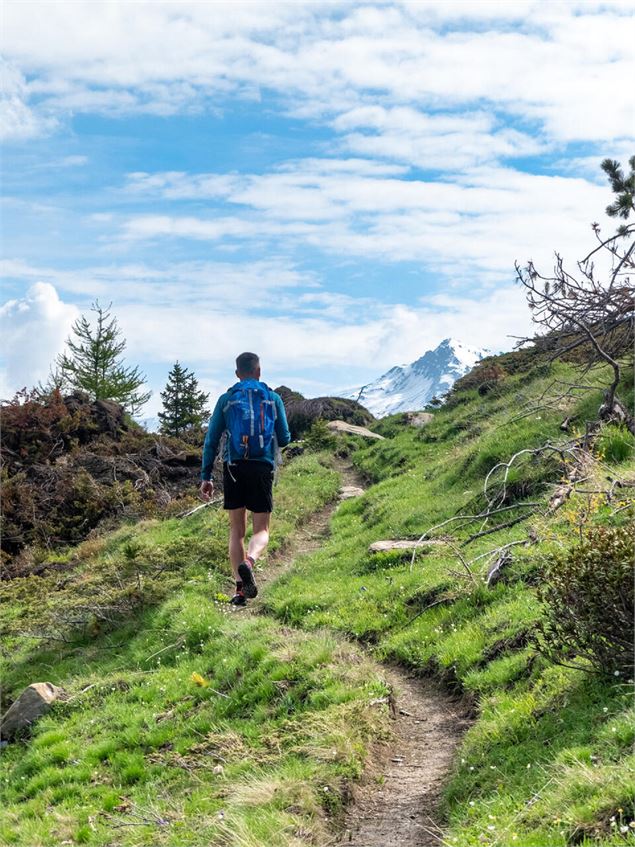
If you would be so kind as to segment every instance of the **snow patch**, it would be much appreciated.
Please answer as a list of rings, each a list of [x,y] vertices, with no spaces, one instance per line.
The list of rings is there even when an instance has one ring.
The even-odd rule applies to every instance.
[[[339,396],[357,400],[377,417],[381,417],[400,412],[421,410],[433,397],[443,395],[451,388],[455,381],[472,369],[475,364],[491,353],[489,350],[472,348],[455,338],[447,338],[441,342],[437,348],[426,352],[420,358],[408,365],[396,366],[392,368],[376,380],[363,386],[342,391]]]

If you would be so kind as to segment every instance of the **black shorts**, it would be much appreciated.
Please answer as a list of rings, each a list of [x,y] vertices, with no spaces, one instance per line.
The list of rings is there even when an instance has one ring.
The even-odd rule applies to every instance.
[[[223,469],[224,497],[224,509],[229,510],[240,508],[245,508],[252,512],[259,513],[271,512],[273,508],[273,498],[272,493],[274,470],[268,461],[240,460],[229,465],[224,462]]]

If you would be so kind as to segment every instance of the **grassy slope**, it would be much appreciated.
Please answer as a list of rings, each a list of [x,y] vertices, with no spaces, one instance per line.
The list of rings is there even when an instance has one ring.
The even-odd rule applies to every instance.
[[[504,425],[529,396],[538,396],[548,384],[545,376],[528,382],[526,376],[510,379],[501,394],[484,398],[468,392],[465,404],[439,412],[431,426],[416,432],[387,419],[380,427],[392,438],[356,453],[355,462],[374,484],[361,499],[344,503],[333,520],[333,534],[325,548],[276,584],[268,596],[269,609],[281,620],[307,629],[329,627],[370,643],[379,656],[396,659],[424,673],[439,673],[478,704],[478,719],[467,736],[446,794],[449,843],[460,845],[560,845],[576,843],[619,844],[629,835],[619,831],[634,819],[635,763],[632,752],[635,729],[629,681],[616,678],[611,684],[583,672],[550,664],[526,644],[541,611],[531,584],[544,552],[573,542],[591,502],[591,522],[632,521],[632,510],[611,518],[599,498],[578,495],[551,518],[536,517],[467,544],[463,551],[468,560],[510,541],[525,539],[530,525],[542,540],[537,546],[514,548],[514,565],[508,582],[487,590],[481,582],[487,557],[474,566],[478,585],[471,585],[453,551],[444,545],[418,557],[413,570],[400,554],[367,554],[368,543],[382,538],[414,536],[460,511],[474,512],[487,469],[521,449],[564,437],[558,428],[565,411],[542,411],[509,425]],[[549,464],[529,464],[512,481],[522,502],[544,500],[556,476]],[[599,405],[599,395],[570,405],[582,418]],[[612,469],[598,464],[594,472],[603,485]],[[482,527],[473,525],[456,533],[458,542]],[[633,460],[620,464],[620,472],[632,475]],[[444,595],[455,599],[421,611]]]
[[[81,545],[56,561],[59,569],[5,586],[6,697],[38,678],[65,685],[71,698],[38,724],[31,739],[8,747],[0,761],[6,803],[1,814],[0,841],[31,847],[63,843],[269,846],[322,843],[340,804],[344,781],[360,772],[370,738],[387,732],[385,707],[371,704],[385,692],[373,669],[333,635],[339,631],[370,643],[379,656],[393,657],[423,672],[437,671],[479,705],[479,717],[466,739],[445,797],[451,844],[622,844],[619,826],[632,818],[633,771],[628,759],[634,727],[626,686],[548,664],[524,644],[540,612],[531,584],[539,556],[551,547],[570,543],[587,498],[580,497],[550,519],[530,519],[543,541],[538,547],[516,548],[511,580],[491,590],[466,584],[453,551],[443,547],[418,557],[413,570],[395,554],[367,555],[367,544],[379,538],[416,534],[477,502],[485,471],[516,450],[562,436],[557,427],[563,414],[541,413],[503,427],[523,398],[543,391],[547,378],[518,376],[507,381],[504,394],[481,397],[467,392],[463,405],[441,410],[428,428],[415,432],[389,420],[380,425],[391,439],[355,453],[355,462],[373,484],[362,498],[342,504],[333,522],[333,538],[268,592],[268,605],[279,621],[241,617],[209,598],[228,589],[224,516],[208,511],[182,521],[148,522]],[[335,496],[338,476],[308,455],[287,467],[278,495],[274,549],[314,510]],[[511,480],[519,497],[544,499],[555,468],[531,464]],[[526,537],[527,522],[469,544],[469,558],[506,542]],[[70,640],[43,647],[23,633],[46,633]],[[605,521],[608,515],[595,504],[592,520]],[[418,613],[444,595],[455,599]],[[191,673],[201,674],[209,686],[196,686]]]
[[[70,698],[38,723],[31,738],[8,746],[0,759],[3,794],[0,843],[29,846],[65,844],[126,845],[294,845],[325,842],[331,820],[340,810],[346,779],[360,774],[369,740],[387,731],[386,689],[369,662],[328,632],[300,633],[269,620],[232,612],[226,603],[213,601],[214,595],[229,588],[225,550],[226,517],[218,511],[207,510],[182,521],[148,522],[84,544],[56,562],[67,570],[5,584],[5,696],[9,699],[26,684],[43,678],[64,686]],[[278,510],[272,549],[280,546],[296,525],[336,494],[339,476],[311,457],[297,459],[287,470],[277,492]],[[23,633],[54,632],[62,640],[45,647]],[[194,683],[192,674],[200,674],[202,685]]]

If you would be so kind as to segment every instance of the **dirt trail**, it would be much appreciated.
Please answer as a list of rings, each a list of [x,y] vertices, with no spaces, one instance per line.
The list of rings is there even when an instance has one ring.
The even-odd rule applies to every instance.
[[[395,701],[393,730],[396,738],[387,755],[382,758],[371,781],[358,787],[347,813],[344,833],[337,844],[355,847],[436,847],[445,843],[439,821],[438,808],[442,791],[458,745],[468,724],[458,704],[432,682],[410,675],[403,668],[384,666],[381,673],[392,688]]]
[[[438,812],[440,797],[458,745],[469,724],[461,705],[431,680],[418,678],[401,667],[379,665],[380,673],[391,687],[394,740],[389,746],[377,750],[374,762],[367,775],[354,789],[352,801],[348,807],[343,834],[334,842],[342,847],[436,847],[444,843]],[[295,533],[292,542],[278,555],[271,558],[266,570],[257,577],[266,595],[266,586],[292,567],[297,556],[319,549],[328,533],[330,519],[338,504],[331,504],[315,515]],[[339,466],[343,485],[362,485],[352,468]],[[259,601],[253,603],[253,612],[263,611]]]

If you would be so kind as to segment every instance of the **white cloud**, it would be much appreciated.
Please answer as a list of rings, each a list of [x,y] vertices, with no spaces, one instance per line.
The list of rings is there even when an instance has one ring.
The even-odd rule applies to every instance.
[[[529,174],[492,165],[470,168],[446,180],[429,181],[357,169],[354,159],[336,170],[328,160],[297,161],[266,174],[135,174],[129,187],[146,198],[220,200],[234,208],[222,207],[214,217],[179,215],[173,205],[171,214],[133,216],[124,223],[123,235],[128,239],[186,238],[236,244],[262,239],[277,246],[306,245],[344,257],[375,257],[387,262],[416,261],[447,279],[469,278],[469,285],[511,278],[515,259],[550,264],[554,248],[573,261],[587,251],[590,239],[589,222],[600,219],[609,195],[606,188],[578,177]]]
[[[243,346],[258,350],[265,363],[269,379],[296,372],[295,382],[307,388],[314,377],[325,390],[374,376],[401,360],[414,359],[449,335],[458,336],[468,344],[508,350],[513,344],[507,335],[522,335],[530,332],[530,315],[519,287],[510,284],[489,292],[477,291],[468,296],[446,295],[423,299],[418,306],[381,303],[370,298],[334,294],[310,286],[297,290],[298,279],[281,279],[276,295],[272,279],[267,290],[240,286],[241,270],[235,269],[236,288],[218,287],[218,297],[191,303],[178,285],[163,285],[160,297],[151,289],[135,299],[117,298],[113,309],[127,343],[126,359],[146,369],[164,365],[166,369],[178,358],[201,375],[203,385],[216,386],[223,371],[231,378],[231,363]],[[20,299],[10,300],[0,308],[0,322],[5,342],[1,387],[6,397],[23,385],[29,386],[46,377],[52,360],[61,350],[79,310],[61,299],[53,284],[38,282]],[[272,297],[275,305],[265,314],[261,303]],[[138,267],[137,288],[142,277],[152,273]],[[151,387],[156,394],[164,385],[164,377]],[[123,272],[132,280],[135,270],[129,267]],[[78,273],[78,278],[91,279],[91,273]]]
[[[309,271],[300,271],[288,262],[273,257],[266,260],[247,262],[194,261],[175,263],[158,267],[145,263],[127,263],[112,265],[86,267],[76,270],[64,270],[34,266],[20,260],[0,259],[0,273],[3,277],[28,284],[43,279],[61,291],[89,301],[100,298],[113,301],[115,314],[119,305],[126,303],[149,304],[157,303],[174,304],[187,304],[187,308],[247,308],[253,303],[255,309],[286,303],[286,292],[293,292],[294,298],[301,292],[311,292],[318,286],[314,274]]]
[[[357,108],[339,115],[333,122],[335,129],[344,133],[341,142],[343,146],[358,154],[398,160],[428,170],[458,170],[496,161],[503,158],[534,155],[547,149],[546,143],[525,133],[496,124],[494,116],[483,111],[472,113],[428,113],[408,107],[389,108],[375,105]]]
[[[233,358],[246,346],[257,351],[262,359],[265,377],[272,384],[283,381],[309,390],[313,378],[320,384],[319,393],[378,376],[397,362],[412,361],[446,337],[454,336],[471,345],[497,350],[512,349],[514,336],[531,335],[531,317],[521,290],[516,286],[505,286],[480,297],[445,296],[434,298],[419,308],[400,305],[387,306],[377,303],[349,304],[346,316],[340,313],[332,320],[326,312],[314,317],[280,316],[263,319],[257,315],[209,311],[195,313],[182,306],[127,306],[119,311],[122,327],[127,328],[128,352],[132,360],[163,362],[167,366],[177,358],[184,361],[198,373],[212,373],[216,382],[223,371],[231,379]]]
[[[3,367],[0,371],[0,386],[5,399],[22,387],[32,387],[40,380],[46,379],[55,356],[62,351],[73,322],[80,314],[76,306],[62,301],[53,285],[43,282],[37,282],[29,288],[24,297],[7,301],[0,308],[0,328],[2,336]]]
[[[351,3],[221,2],[110,3],[74,2],[23,3],[19,0],[7,0],[4,13],[5,53],[26,77],[24,98],[37,98],[38,107],[62,115],[75,111],[172,114],[203,108],[218,108],[228,94],[251,98],[268,89],[284,96],[289,110],[327,120],[369,103],[417,109],[455,108],[467,111],[483,107],[542,122],[547,136],[560,142],[583,139],[600,140],[632,136],[633,111],[626,81],[634,76],[635,62],[632,49],[632,7],[628,3],[500,2]],[[521,136],[499,139],[504,155],[524,140]]]
[[[26,82],[21,72],[10,64],[4,61],[0,61],[0,139],[4,141],[21,141],[39,136],[55,128],[56,122],[53,118],[31,108],[27,103],[28,95]]]

